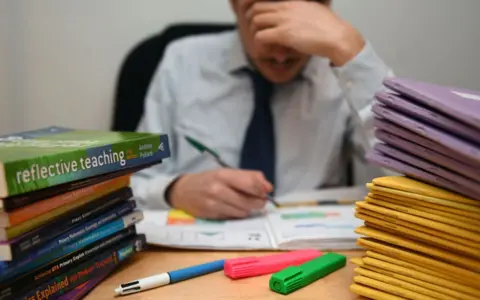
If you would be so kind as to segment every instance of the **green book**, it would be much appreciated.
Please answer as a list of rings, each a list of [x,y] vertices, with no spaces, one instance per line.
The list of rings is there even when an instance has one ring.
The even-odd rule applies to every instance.
[[[60,127],[50,127],[31,131],[18,133],[0,137],[0,198],[4,198],[27,193],[54,186],[121,170],[159,163],[164,159],[170,157],[170,150],[168,137],[164,134],[141,133],[131,132],[115,132],[88,130],[78,130]]]

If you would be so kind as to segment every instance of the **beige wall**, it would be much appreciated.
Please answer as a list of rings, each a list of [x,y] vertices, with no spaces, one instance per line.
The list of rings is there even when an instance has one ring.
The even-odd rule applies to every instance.
[[[5,107],[6,85],[10,88],[10,95],[15,95],[15,99],[10,97],[10,114],[15,120],[11,129],[20,130],[53,124],[84,128],[109,128],[114,83],[120,63],[131,46],[142,38],[160,30],[169,22],[181,20],[234,20],[226,0],[206,0],[202,1],[182,0],[143,0],[139,1],[123,0],[89,0],[75,1],[53,0],[16,0],[9,1],[10,9],[15,11],[10,23],[19,25],[9,28],[14,37],[11,41],[9,51],[0,46],[0,70],[5,70],[4,56],[10,62],[14,75],[5,80],[5,72],[0,73],[1,107]],[[335,7],[342,16],[360,28],[398,75],[410,76],[445,84],[451,84],[480,89],[480,58],[474,56],[480,48],[480,19],[477,14],[480,10],[480,0],[453,1],[449,0],[364,0],[360,1],[344,0],[334,0]],[[2,119],[9,110],[1,110],[0,115]]]

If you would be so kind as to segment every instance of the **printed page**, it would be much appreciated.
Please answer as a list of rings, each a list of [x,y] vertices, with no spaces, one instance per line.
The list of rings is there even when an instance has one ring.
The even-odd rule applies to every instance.
[[[149,244],[179,248],[204,249],[239,250],[270,250],[275,248],[271,237],[266,229],[266,218],[262,215],[243,220],[219,221],[210,221],[195,218],[183,212],[175,210],[167,211],[152,211],[146,210],[144,213],[144,220],[137,225],[138,232],[146,234],[147,240]]]
[[[287,249],[314,248],[324,250],[340,250],[357,249],[356,240],[360,236],[354,232],[357,227],[363,225],[363,221],[354,217],[355,209],[355,205],[333,205],[331,206],[326,206],[287,208],[279,209],[275,211],[271,211],[267,216],[268,223],[279,249]]]

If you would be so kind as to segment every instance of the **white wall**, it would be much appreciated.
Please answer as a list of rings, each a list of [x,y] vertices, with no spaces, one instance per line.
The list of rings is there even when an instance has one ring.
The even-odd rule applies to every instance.
[[[0,2],[0,135],[7,133],[12,129],[10,117],[10,106],[11,102],[10,93],[10,82],[8,73],[8,62],[7,64],[8,57],[7,53],[9,53],[8,47],[7,36],[9,29],[8,22],[9,24],[9,16],[7,7],[8,3],[6,2]]]
[[[366,0],[359,1],[345,0],[333,0],[336,10],[365,34],[385,60],[392,66],[397,75],[408,76],[441,84],[446,84],[462,86],[468,88],[480,90],[480,60],[478,55],[480,47],[480,0],[462,0],[458,1],[444,0]]]
[[[232,20],[227,0],[194,1],[188,0],[144,0],[140,1],[122,0],[92,0],[72,1],[54,0],[30,1],[14,0],[16,7],[20,12],[19,16],[22,26],[15,28],[14,32],[21,49],[16,58],[21,63],[18,67],[24,76],[15,105],[24,109],[23,123],[16,123],[19,130],[54,124],[82,128],[109,128],[114,85],[120,64],[130,48],[141,39],[162,29],[164,25],[172,21],[189,20]]]
[[[7,55],[14,72],[9,81],[0,76],[0,88],[7,84],[11,89],[12,101],[10,107],[14,118],[13,129],[20,130],[53,124],[76,127],[105,129],[109,127],[114,84],[120,63],[130,48],[141,39],[160,30],[169,22],[183,20],[234,20],[226,0],[206,0],[202,1],[182,0],[144,0],[140,1],[122,0],[90,0],[74,1],[52,0],[21,0],[7,1],[10,5],[11,21],[10,33],[13,37],[9,52],[0,46],[0,59]],[[361,30],[398,75],[409,76],[445,84],[459,85],[467,88],[480,89],[480,58],[473,56],[480,48],[480,19],[477,15],[480,10],[480,0],[453,1],[449,0],[364,0],[360,1],[344,0],[333,0],[337,11]],[[5,68],[0,61],[0,70]]]

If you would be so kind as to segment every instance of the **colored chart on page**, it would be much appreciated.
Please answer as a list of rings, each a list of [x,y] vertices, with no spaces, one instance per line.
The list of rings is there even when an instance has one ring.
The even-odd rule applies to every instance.
[[[207,220],[196,218],[180,210],[171,210],[168,212],[167,221],[167,225],[183,225],[204,224],[209,224],[214,223],[216,224],[224,222],[222,221]]]
[[[312,211],[308,211],[306,212],[302,212],[282,213],[281,215],[281,219],[286,220],[291,220],[310,219],[320,219],[333,218],[337,218],[341,216],[342,215],[338,212],[332,212]]]

